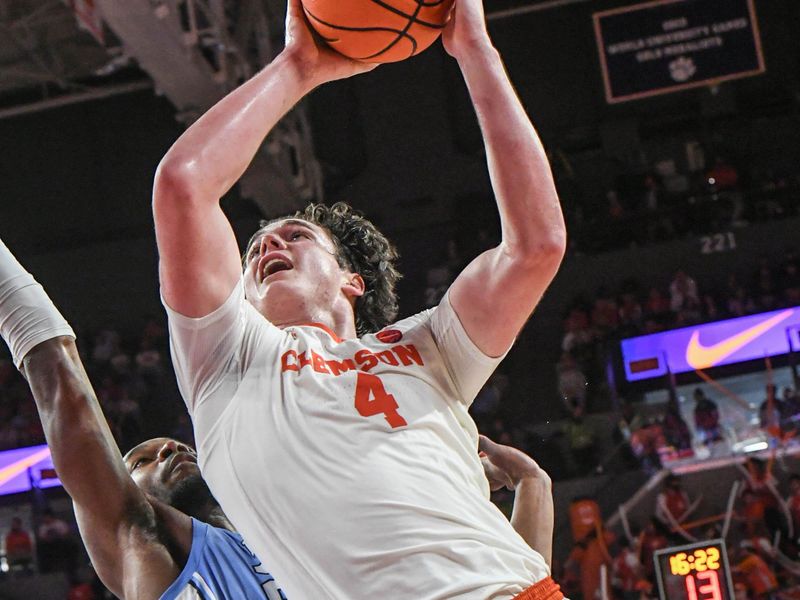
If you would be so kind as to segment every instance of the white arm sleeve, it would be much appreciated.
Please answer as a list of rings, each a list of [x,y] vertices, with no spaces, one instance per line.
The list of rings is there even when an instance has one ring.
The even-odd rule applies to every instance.
[[[459,401],[469,407],[480,389],[508,352],[497,358],[486,356],[469,337],[451,304],[448,293],[431,313],[430,320],[431,332],[440,353],[459,394]]]

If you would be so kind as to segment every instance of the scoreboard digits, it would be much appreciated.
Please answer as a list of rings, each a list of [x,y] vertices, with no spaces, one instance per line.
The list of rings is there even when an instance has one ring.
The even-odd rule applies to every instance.
[[[724,540],[720,539],[661,550],[654,555],[659,593],[661,600],[734,600]]]

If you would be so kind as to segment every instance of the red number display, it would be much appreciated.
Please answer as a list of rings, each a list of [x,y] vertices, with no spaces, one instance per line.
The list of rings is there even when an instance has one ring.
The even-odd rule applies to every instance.
[[[406,426],[407,422],[398,412],[398,405],[394,397],[386,391],[379,377],[368,373],[358,372],[355,396],[355,407],[360,415],[367,417],[383,414],[387,422],[394,428]]]
[[[693,576],[691,575],[687,576],[685,581],[688,600],[722,600],[722,596],[718,574],[716,570],[708,570]]]

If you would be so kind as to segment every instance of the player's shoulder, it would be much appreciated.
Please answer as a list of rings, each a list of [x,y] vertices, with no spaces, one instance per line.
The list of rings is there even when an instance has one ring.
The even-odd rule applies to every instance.
[[[377,344],[391,344],[402,343],[403,341],[416,340],[421,336],[429,335],[431,317],[436,309],[427,309],[416,314],[406,317],[391,324],[376,332],[364,335],[360,338],[362,342],[368,345]]]

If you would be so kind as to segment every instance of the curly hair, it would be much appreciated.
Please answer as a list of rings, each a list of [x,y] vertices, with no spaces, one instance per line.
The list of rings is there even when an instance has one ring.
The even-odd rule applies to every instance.
[[[401,276],[394,265],[399,255],[396,248],[368,219],[344,202],[338,202],[330,206],[313,203],[290,217],[305,220],[318,226],[328,232],[335,246],[337,261],[341,267],[361,276],[365,285],[365,293],[356,299],[355,308],[356,331],[359,336],[376,332],[394,321],[398,312],[398,303],[395,287]],[[261,223],[262,227],[281,219]],[[258,231],[248,245],[258,236]]]

